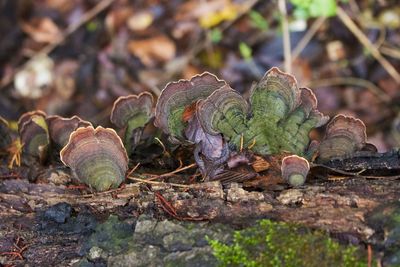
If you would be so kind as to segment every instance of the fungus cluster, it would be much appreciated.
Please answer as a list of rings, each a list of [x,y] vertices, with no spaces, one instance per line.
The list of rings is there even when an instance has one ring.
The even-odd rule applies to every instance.
[[[237,161],[238,154],[245,150],[261,156],[278,156],[292,154],[297,156],[283,157],[282,166],[282,174],[289,183],[296,186],[303,184],[309,170],[308,160],[314,158],[321,162],[337,157],[346,157],[359,150],[363,149],[366,143],[365,126],[360,120],[339,115],[328,124],[326,134],[321,143],[310,139],[309,134],[312,129],[325,125],[329,119],[317,110],[317,99],[311,90],[307,88],[299,88],[295,79],[292,75],[283,72],[276,68],[272,68],[251,90],[249,101],[245,99],[225,82],[208,73],[197,76],[188,81],[184,80],[168,84],[162,92],[156,107],[156,125],[160,128],[174,140],[180,142],[189,141],[196,145],[195,158],[203,175],[211,179],[220,179],[224,177],[232,181],[232,171],[229,162]],[[249,159],[253,156],[247,154],[243,163],[249,165]]]
[[[321,141],[310,140],[310,131],[327,123],[328,118],[318,111],[316,97],[309,88],[299,88],[294,77],[273,67],[251,90],[249,100],[230,87],[226,82],[207,72],[195,76],[189,80],[181,80],[167,84],[160,95],[154,111],[153,95],[146,92],[141,94],[120,97],[114,102],[110,119],[119,131],[119,135],[112,128],[93,127],[91,123],[83,120],[76,116],[65,118],[58,116],[47,116],[43,111],[34,111],[23,114],[18,122],[19,132],[24,154],[37,159],[42,163],[46,161],[51,151],[60,151],[60,158],[63,163],[70,167],[75,177],[82,182],[99,191],[117,187],[124,181],[130,156],[140,142],[144,128],[151,124],[154,117],[154,123],[169,139],[173,144],[194,145],[194,158],[203,176],[210,180],[241,181],[253,178],[271,166],[265,159],[270,156],[279,159],[281,174],[285,181],[294,186],[301,186],[305,181],[312,161],[325,162],[335,158],[345,158],[367,147],[365,125],[358,119],[341,115],[335,116],[327,126],[325,134]],[[0,118],[1,149],[12,143],[7,131],[7,122]]]

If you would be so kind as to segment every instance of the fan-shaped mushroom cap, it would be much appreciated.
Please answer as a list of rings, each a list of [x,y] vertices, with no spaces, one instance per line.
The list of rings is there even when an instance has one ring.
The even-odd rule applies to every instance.
[[[46,119],[48,125],[50,137],[53,142],[58,146],[62,148],[68,143],[69,137],[71,133],[80,127],[87,127],[93,125],[89,122],[83,120],[77,116],[74,116],[70,118],[64,118],[57,115],[52,116],[48,116]]]
[[[48,127],[45,118],[45,113],[41,111],[34,111],[23,114],[20,118],[18,122],[18,129],[20,137],[24,152],[32,156],[39,158],[40,162],[44,162],[46,160],[50,141],[49,136]]]
[[[156,106],[155,125],[174,138],[183,139],[183,131],[186,125],[183,119],[183,115],[185,108],[191,105],[200,99],[204,99],[217,89],[226,84],[225,81],[220,80],[214,75],[207,72],[194,76],[192,79],[169,83],[162,91]]]
[[[235,137],[239,136],[247,130],[247,125],[246,125],[248,109],[248,105],[244,98],[237,92],[227,85],[225,85],[212,93],[210,96],[200,102],[197,112],[198,117],[201,124],[205,131],[212,135],[216,135],[220,133],[223,133],[225,137],[229,140]]]
[[[95,129],[91,126],[85,128],[83,127],[79,128],[71,134],[68,144],[61,150],[60,155],[61,161],[72,169],[75,176],[82,182],[94,188],[98,191],[102,191],[118,187],[124,181],[126,172],[128,168],[128,156],[120,138],[114,130],[109,128],[104,128],[100,126]]]
[[[267,116],[275,122],[279,121],[281,119],[286,117],[288,113],[294,110],[300,103],[300,91],[297,86],[297,82],[293,75],[285,73],[274,67],[268,71],[260,81],[252,88],[250,100],[252,111],[255,117],[259,116],[263,117]]]
[[[355,152],[360,150],[365,146],[366,142],[366,128],[364,123],[360,120],[355,118],[342,115],[336,115],[332,120],[327,126],[325,136],[321,142],[318,151],[318,160],[323,162],[335,158],[339,158],[349,156]]]
[[[245,145],[254,140],[255,146],[251,149],[261,154],[277,154],[284,151],[302,155],[309,143],[309,133],[313,128],[321,126],[327,122],[328,118],[317,110],[317,99],[311,90],[307,88],[298,88],[296,80],[292,75],[282,72],[277,68],[271,68],[257,85],[253,87],[250,98],[252,119],[248,122],[249,131],[244,134]]]
[[[142,127],[151,120],[153,109],[153,97],[149,92],[144,92],[138,95],[132,95],[120,97],[115,101],[112,109],[110,118],[111,122],[119,128],[126,127],[131,120],[137,126],[136,128]]]
[[[299,186],[303,185],[305,181],[310,168],[308,161],[304,158],[300,157],[296,155],[293,155],[283,158],[281,168],[282,176],[290,185],[295,186]]]
[[[20,130],[25,122],[29,120],[32,116],[36,115],[41,116],[45,118],[47,115],[46,113],[40,110],[36,110],[28,112],[27,112],[21,115],[18,121],[18,126],[19,130]]]
[[[4,149],[8,147],[11,143],[12,139],[11,141],[10,131],[8,127],[8,122],[4,118],[0,116],[0,149]]]

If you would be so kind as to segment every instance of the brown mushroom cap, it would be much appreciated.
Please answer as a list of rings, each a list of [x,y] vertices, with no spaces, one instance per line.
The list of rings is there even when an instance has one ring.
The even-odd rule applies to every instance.
[[[309,162],[304,158],[300,157],[296,155],[293,155],[283,158],[281,168],[282,176],[290,185],[295,186],[299,186],[303,185],[305,181],[310,168]]]
[[[83,120],[77,116],[74,116],[70,118],[64,118],[55,114],[54,116],[48,116],[46,119],[48,125],[50,137],[53,142],[58,146],[62,148],[68,143],[69,137],[71,133],[80,127],[87,127],[93,125],[89,122]]]
[[[132,95],[120,97],[114,102],[113,107],[111,113],[110,121],[119,128],[126,127],[130,120],[137,120],[138,127],[142,127],[151,119],[153,111],[153,97],[149,92],[144,92],[138,95]]]
[[[36,110],[28,112],[27,112],[21,115],[18,121],[18,129],[21,130],[21,129],[26,121],[27,121],[34,115],[36,115],[41,116],[45,118],[47,115],[46,113],[40,110]]]
[[[44,162],[47,157],[50,141],[49,135],[48,128],[45,118],[45,113],[41,111],[33,111],[25,113],[21,116],[18,122],[18,129],[20,137],[24,152],[32,156],[39,158],[40,162]]]
[[[120,138],[114,130],[109,128],[104,128],[100,126],[95,129],[92,126],[79,128],[71,134],[67,145],[61,150],[60,155],[61,161],[66,165],[70,167],[77,179],[94,188],[98,191],[104,191],[109,189],[118,187],[125,179],[125,174],[128,168],[128,156]]]
[[[172,82],[166,85],[166,87],[162,90],[156,106],[155,123],[154,121],[155,126],[161,129],[166,133],[171,135],[173,138],[184,139],[183,135],[183,131],[186,125],[183,119],[183,114],[186,108],[201,99],[203,99],[222,86],[226,84],[226,82],[218,79],[215,75],[207,72],[195,76],[189,80],[181,80],[177,82]]]
[[[339,158],[349,156],[355,152],[360,150],[365,146],[367,137],[365,124],[360,120],[355,118],[342,115],[336,115],[332,120],[327,126],[326,132],[324,137],[318,149],[318,160],[323,162],[335,158]]]

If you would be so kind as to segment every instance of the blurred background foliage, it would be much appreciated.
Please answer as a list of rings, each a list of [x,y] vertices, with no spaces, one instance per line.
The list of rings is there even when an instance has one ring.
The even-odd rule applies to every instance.
[[[320,110],[329,115],[340,113],[359,117],[366,123],[371,142],[377,146],[379,151],[386,151],[400,144],[399,100],[400,66],[400,7],[397,1],[313,0],[282,0],[268,1],[246,0],[171,1],[155,0],[148,1],[120,0],[29,0],[12,1],[0,0],[0,78],[0,115],[9,121],[12,127],[23,112],[35,109],[42,109],[49,114],[68,116],[77,115],[95,124],[110,125],[108,120],[112,104],[118,96],[150,91],[156,97],[169,81],[185,78],[204,71],[209,71],[224,79],[235,89],[247,96],[252,83],[260,78],[270,67],[277,66],[295,75],[300,85],[312,88],[317,95]]]

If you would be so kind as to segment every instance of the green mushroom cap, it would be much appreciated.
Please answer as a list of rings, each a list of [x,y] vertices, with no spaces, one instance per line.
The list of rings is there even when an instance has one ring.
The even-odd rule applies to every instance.
[[[161,93],[156,106],[155,126],[161,129],[172,137],[172,139],[179,140],[185,139],[184,134],[184,130],[188,123],[183,120],[183,115],[186,108],[194,104],[199,100],[207,97],[220,87],[224,86],[226,82],[218,79],[215,75],[206,72],[195,76],[189,80],[180,80],[180,81],[167,84]]]
[[[28,155],[38,158],[40,162],[44,162],[47,158],[50,142],[49,132],[44,112],[40,111],[34,111],[23,114],[18,121],[18,129],[21,141],[23,145],[23,151]]]
[[[77,179],[98,191],[104,191],[109,189],[118,187],[125,179],[125,174],[128,168],[128,156],[120,138],[114,130],[109,128],[104,128],[100,126],[95,129],[92,126],[79,128],[71,134],[68,144],[61,150],[60,155],[61,161],[66,165],[70,167]]]
[[[296,155],[293,155],[283,158],[281,168],[282,175],[283,179],[293,186],[296,187],[303,185],[305,183],[307,175],[310,169],[310,166],[308,162],[305,158],[300,157]]]

